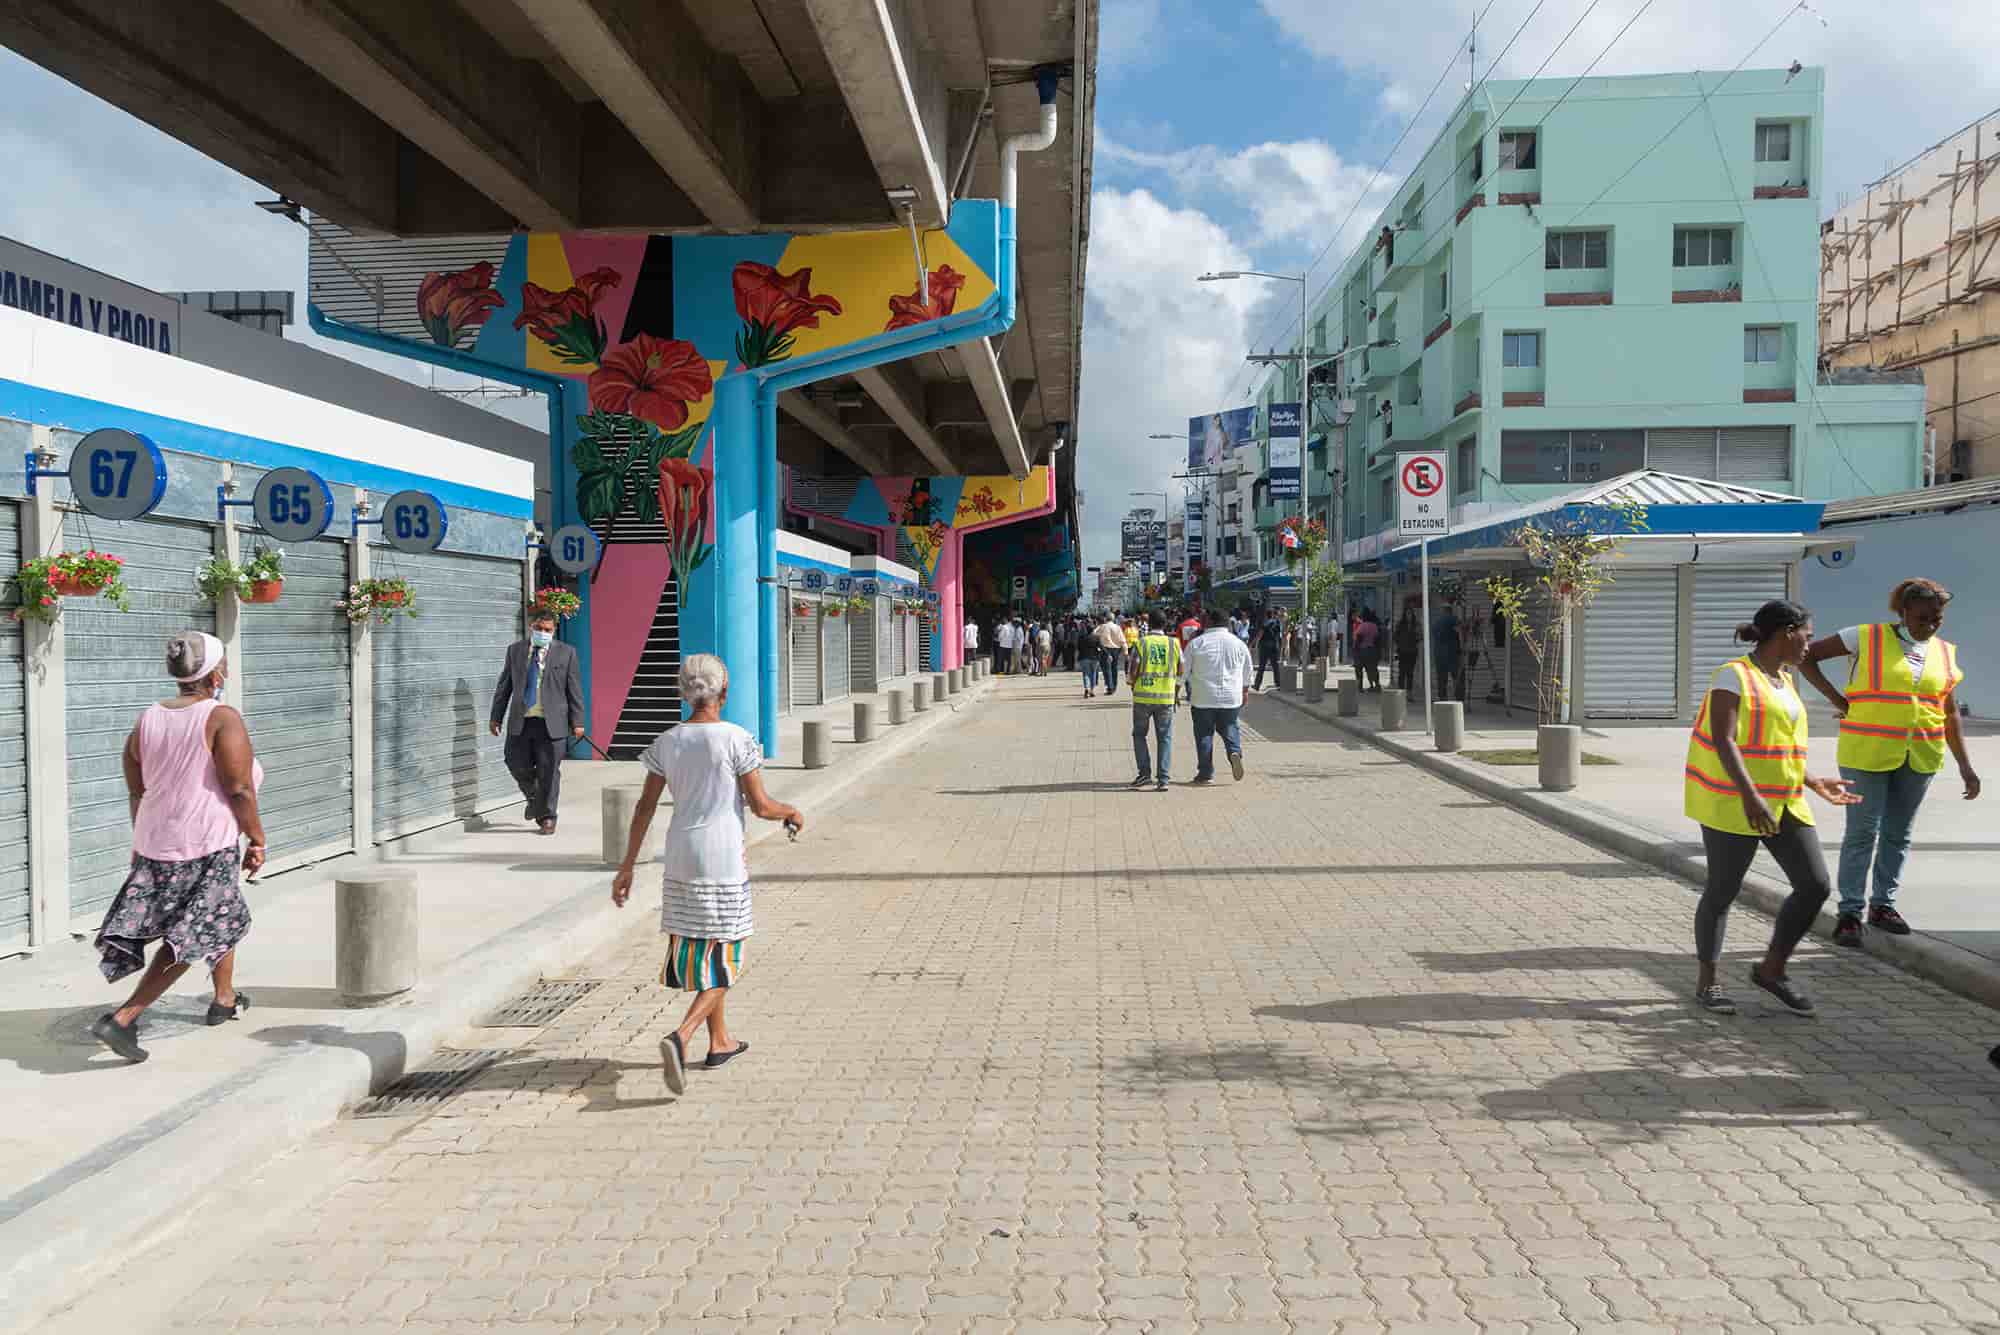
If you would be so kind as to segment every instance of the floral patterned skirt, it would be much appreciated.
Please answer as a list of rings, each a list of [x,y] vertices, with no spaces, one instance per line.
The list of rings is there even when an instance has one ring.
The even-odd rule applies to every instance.
[[[163,939],[175,962],[190,965],[198,962],[210,968],[246,936],[252,919],[239,887],[239,851],[233,846],[200,858],[167,863],[134,854],[130,873],[108,909],[95,942],[100,955],[100,968],[107,981],[114,981],[144,968],[146,946]]]

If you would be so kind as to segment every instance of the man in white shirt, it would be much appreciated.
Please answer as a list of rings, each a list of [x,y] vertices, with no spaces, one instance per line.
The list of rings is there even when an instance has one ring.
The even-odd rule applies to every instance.
[[[1004,675],[1012,671],[1015,642],[1015,632],[1011,620],[1003,618],[997,626],[995,639],[997,650],[997,656],[995,670],[997,674]]]
[[[963,638],[964,662],[970,664],[978,657],[979,641],[979,627],[974,619],[968,616],[963,629]]]
[[[1106,682],[1106,696],[1115,695],[1118,682],[1118,670],[1125,653],[1125,641],[1123,633],[1115,619],[1107,615],[1095,629],[1090,637],[1093,650],[1100,656],[1100,666]]]
[[[1205,630],[1193,639],[1184,654],[1182,673],[1189,690],[1197,756],[1197,772],[1193,782],[1198,785],[1213,783],[1213,741],[1220,730],[1235,780],[1245,777],[1238,713],[1247,702],[1251,664],[1250,652],[1244,642],[1228,629],[1220,609],[1210,606],[1204,616]]]

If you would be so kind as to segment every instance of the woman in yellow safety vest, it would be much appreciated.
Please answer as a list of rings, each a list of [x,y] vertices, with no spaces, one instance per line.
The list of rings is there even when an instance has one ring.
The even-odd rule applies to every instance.
[[[1716,670],[1691,734],[1684,771],[1685,813],[1701,825],[1707,868],[1706,886],[1696,911],[1697,1003],[1714,1012],[1733,1015],[1736,1006],[1715,982],[1727,918],[1761,841],[1785,873],[1793,890],[1781,907],[1765,958],[1750,969],[1750,981],[1796,1012],[1810,1013],[1814,1006],[1786,977],[1786,963],[1831,891],[1805,794],[1809,790],[1836,806],[1857,803],[1844,781],[1817,778],[1806,773],[1807,723],[1803,704],[1788,670],[1802,662],[1811,641],[1811,614],[1793,603],[1776,599],[1761,606],[1754,620],[1737,628],[1737,639],[1754,643],[1756,648]]]
[[[1861,797],[1860,805],[1848,814],[1838,868],[1840,900],[1834,942],[1851,948],[1861,945],[1863,908],[1867,906],[1867,925],[1900,936],[1911,929],[1893,905],[1917,812],[1949,748],[1957,763],[1967,801],[1978,797],[1982,786],[1969,761],[1961,731],[1954,690],[1964,678],[1956,647],[1938,635],[1951,594],[1935,581],[1920,578],[1903,580],[1891,592],[1889,606],[1899,621],[1849,627],[1810,646],[1801,671],[1841,715],[1838,754],[1839,771]],[[1845,693],[1831,683],[1817,664],[1844,655],[1854,659]],[[1872,898],[1867,894],[1870,863],[1875,873]]]

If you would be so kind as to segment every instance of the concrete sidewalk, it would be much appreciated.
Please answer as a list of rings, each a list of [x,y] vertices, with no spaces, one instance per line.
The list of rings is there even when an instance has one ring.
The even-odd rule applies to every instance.
[[[540,837],[520,815],[520,800],[383,847],[375,859],[340,858],[246,885],[254,925],[241,950],[236,981],[253,1002],[242,1021],[206,1028],[207,979],[190,977],[147,1014],[142,1037],[152,1059],[130,1067],[87,1036],[88,1024],[129,994],[132,979],[105,985],[90,941],[80,940],[0,963],[0,1100],[10,1113],[0,1134],[0,1285],[12,1322],[61,1300],[89,1277],[78,1257],[114,1259],[131,1243],[193,1205],[203,1193],[289,1146],[427,1058],[441,1039],[618,938],[656,933],[654,914],[611,906],[600,816],[603,789],[644,780],[638,763],[571,762],[564,767],[562,816],[556,836]],[[384,1005],[359,1010],[342,1006],[333,986],[333,881],[379,868],[414,873],[421,887],[421,984]],[[992,689],[989,680],[892,728],[878,696],[875,742],[854,745],[851,699],[783,719],[779,760],[766,765],[771,792],[813,814],[848,786],[909,752]],[[810,772],[801,768],[803,723],[826,720],[834,746],[829,768]],[[773,837],[779,826],[752,821],[751,841]],[[653,843],[666,828],[664,810],[654,823]]]
[[[1434,751],[1420,706],[1412,704],[1403,730],[1381,729],[1379,696],[1364,693],[1359,718],[1338,718],[1335,680],[1329,680],[1325,701],[1308,706],[1298,692],[1280,692],[1273,697],[1320,720],[1615,851],[1700,884],[1706,870],[1698,833],[1682,814],[1681,772],[1688,735],[1684,725],[1586,727],[1583,749],[1618,762],[1611,766],[1585,766],[1579,788],[1567,794],[1541,791],[1534,766],[1495,765]],[[1974,765],[1990,789],[1978,802],[1966,802],[1950,758],[1923,806],[1897,904],[1917,929],[1907,938],[1868,931],[1864,949],[1967,996],[2000,1008],[2000,900],[1990,868],[2000,845],[1991,807],[2000,797],[2000,736],[1988,725],[1972,725],[1967,740]],[[1469,710],[1464,750],[1535,749],[1534,727],[1522,710],[1509,719],[1500,708],[1475,703]],[[1830,713],[1809,706],[1811,772],[1837,776],[1837,736]],[[1744,902],[1771,913],[1789,891],[1766,858],[1760,858],[1745,888]],[[1830,873],[1836,876],[1844,815],[1814,800],[1814,808]],[[1830,899],[1815,930],[1830,936],[1836,907]],[[1352,676],[1344,667],[1333,678]]]

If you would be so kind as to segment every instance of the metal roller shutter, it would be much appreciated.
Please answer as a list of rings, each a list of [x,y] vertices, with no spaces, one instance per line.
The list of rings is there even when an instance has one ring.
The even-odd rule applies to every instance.
[[[299,859],[299,855],[352,844],[352,749],[350,632],[346,621],[331,609],[349,583],[349,551],[346,543],[324,539],[287,547],[284,560],[285,587],[277,604],[244,606],[239,614],[245,718],[267,778],[258,798],[274,867]]]
[[[131,866],[131,826],[121,758],[126,739],[144,708],[174,693],[163,665],[166,641],[176,632],[191,629],[215,632],[215,609],[195,588],[199,567],[213,555],[214,530],[209,526],[150,519],[120,522],[89,520],[87,527],[71,516],[68,540],[72,546],[92,546],[122,557],[131,610],[123,614],[100,600],[73,598],[64,603],[67,688],[66,722],[69,777],[69,893],[74,919],[100,918]]]
[[[25,706],[24,637],[19,623],[0,613],[0,951],[26,944],[30,932],[32,900],[29,872]],[[12,502],[0,502],[0,570],[17,570],[20,557],[19,510]]]
[[[1717,432],[1711,428],[1691,429],[1649,429],[1646,438],[1646,464],[1648,468],[1699,479],[1714,480],[1717,475]]]
[[[1583,715],[1590,718],[1669,719],[1677,718],[1676,677],[1679,641],[1677,579],[1674,569],[1617,569],[1614,581],[1602,590],[1585,614],[1586,632],[1583,639]]]
[[[879,600],[870,597],[860,612],[850,611],[847,616],[850,656],[849,671],[852,690],[861,693],[873,692],[878,688],[877,665]]]
[[[897,661],[897,651],[900,644],[900,619],[888,595],[877,599],[875,608],[877,685],[901,674]]]
[[[794,594],[793,602],[805,605],[807,609],[803,615],[794,614],[791,621],[791,666],[790,689],[791,702],[794,707],[813,707],[820,704],[821,627],[821,600],[817,594]]]
[[[489,737],[486,719],[506,648],[521,635],[522,578],[520,562],[460,555],[387,554],[378,550],[372,554],[376,577],[402,577],[411,581],[419,615],[373,628],[374,836],[378,842],[468,817],[501,805],[518,792],[503,762],[503,739]]]
[[[934,651],[937,639],[937,632],[930,621],[926,620],[920,623],[917,633],[917,661],[916,670],[920,672],[934,673],[937,669]]]
[[[1787,572],[1784,566],[1695,566],[1690,646],[1691,660],[1683,718],[1691,721],[1717,667],[1747,652],[1749,647],[1734,638],[1735,627],[1752,619],[1763,603],[1787,596]]]
[[[917,616],[905,616],[898,621],[898,676],[908,676],[913,672],[917,647]]]
[[[1792,431],[1789,426],[1724,428],[1720,434],[1719,480],[1743,484],[1786,482],[1791,478]]]
[[[821,615],[821,631],[822,702],[829,702],[845,698],[850,694],[850,622],[855,613],[844,610],[837,616]],[[835,603],[842,603],[841,595],[835,595]]]

